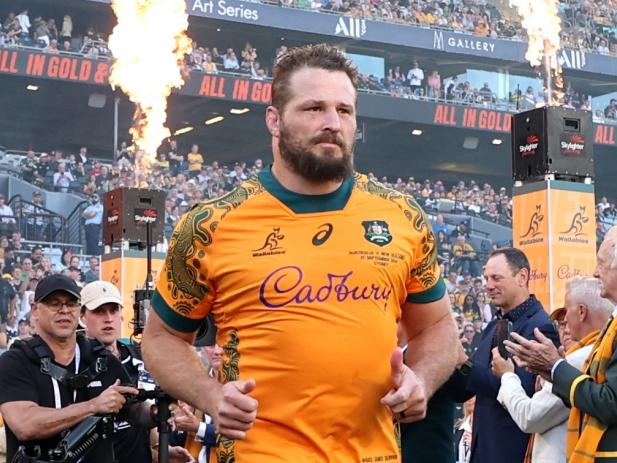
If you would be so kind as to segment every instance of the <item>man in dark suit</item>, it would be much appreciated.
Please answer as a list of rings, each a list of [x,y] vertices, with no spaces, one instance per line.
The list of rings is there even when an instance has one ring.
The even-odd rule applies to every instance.
[[[540,333],[536,333],[537,342],[514,337],[515,342],[507,342],[507,348],[514,356],[516,363],[537,372],[545,378],[553,381],[553,393],[560,397],[571,409],[568,426],[566,455],[570,463],[586,463],[590,462],[617,463],[617,350],[615,346],[617,342],[617,310],[615,310],[597,339],[582,372],[565,361],[560,353]],[[615,302],[617,298],[617,227],[613,227],[607,233],[598,251],[596,268],[593,276],[599,278],[602,285],[600,296]],[[569,310],[574,316],[581,317],[584,313],[577,306]]]
[[[540,302],[529,291],[528,285],[530,270],[528,259],[522,251],[514,248],[501,248],[491,253],[485,267],[484,274],[486,282],[486,289],[493,302],[499,309],[496,319],[490,322],[483,333],[477,350],[472,357],[473,363],[467,386],[468,392],[476,394],[472,435],[471,463],[522,463],[530,436],[521,431],[504,408],[496,401],[501,379],[494,376],[491,370],[492,350],[497,345],[496,332],[498,326],[510,322],[513,331],[526,338],[531,338],[537,327],[558,345],[558,336]],[[517,368],[515,372],[520,378],[523,386],[529,396],[533,395],[535,384],[535,376],[521,368]]]

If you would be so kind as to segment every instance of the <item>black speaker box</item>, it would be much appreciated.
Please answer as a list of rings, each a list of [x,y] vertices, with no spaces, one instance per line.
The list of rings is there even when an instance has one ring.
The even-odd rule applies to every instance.
[[[105,193],[104,198],[103,231],[103,244],[110,245],[123,241],[127,241],[131,244],[140,244],[145,246],[147,242],[147,224],[150,223],[150,234],[151,244],[155,244],[163,241],[165,214],[165,192],[160,190],[129,188],[120,188]]]
[[[555,106],[546,106],[513,115],[512,134],[512,167],[514,180],[543,180],[547,174],[553,174],[555,178],[574,181],[582,181],[587,177],[594,178],[592,113],[588,111],[577,110]]]

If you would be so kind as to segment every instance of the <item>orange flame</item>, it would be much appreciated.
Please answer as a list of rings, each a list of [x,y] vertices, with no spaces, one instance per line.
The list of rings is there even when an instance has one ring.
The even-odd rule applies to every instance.
[[[156,150],[164,139],[170,136],[170,131],[165,125],[166,120],[167,100],[173,88],[180,88],[184,82],[182,66],[184,54],[191,53],[191,41],[186,32],[188,27],[188,17],[185,0],[112,0],[112,7],[117,18],[118,23],[109,39],[109,47],[114,57],[109,80],[112,88],[120,87],[131,101],[136,104],[133,127],[129,130],[135,145],[146,153],[140,170],[148,170],[149,166],[155,158]]]
[[[563,81],[561,75],[561,66],[558,59],[560,44],[561,20],[558,14],[557,4],[559,0],[510,0],[510,5],[517,8],[519,14],[522,18],[522,26],[527,32],[529,39],[528,46],[525,56],[532,66],[537,68],[543,65],[548,96],[548,104],[559,104]],[[553,93],[553,82],[557,90],[557,97]]]

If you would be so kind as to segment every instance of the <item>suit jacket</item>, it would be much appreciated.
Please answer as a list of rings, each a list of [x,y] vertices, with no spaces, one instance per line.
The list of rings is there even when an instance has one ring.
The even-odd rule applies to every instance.
[[[521,431],[503,406],[496,400],[502,382],[492,374],[491,367],[492,355],[491,351],[494,346],[494,336],[497,320],[493,320],[487,326],[473,358],[473,365],[467,386],[468,390],[476,394],[472,435],[471,463],[522,463],[530,435]],[[512,330],[529,339],[534,339],[533,329],[538,328],[557,345],[559,345],[558,336],[541,303],[532,294],[526,301],[502,317],[512,321]],[[529,397],[533,395],[535,388],[535,376],[517,367],[515,372],[520,379],[523,388]]]
[[[617,346],[613,346],[613,353],[606,370],[606,382],[601,384],[588,380],[581,381],[576,388],[574,396],[574,402],[570,404],[570,389],[575,379],[582,375],[581,371],[566,362],[560,362],[553,373],[553,393],[561,397],[566,404],[577,408],[586,414],[593,416],[609,426],[598,445],[598,452],[611,452],[615,454],[608,458],[595,459],[604,463],[617,463]]]

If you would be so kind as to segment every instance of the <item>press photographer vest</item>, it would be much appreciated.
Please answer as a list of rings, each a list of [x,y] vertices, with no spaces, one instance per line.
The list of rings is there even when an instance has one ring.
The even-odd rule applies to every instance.
[[[54,390],[55,409],[62,408],[58,383],[63,385],[73,390],[73,402],[75,401],[77,390],[86,388],[101,375],[108,371],[108,359],[111,354],[106,350],[105,346],[95,339],[90,339],[78,333],[75,349],[75,371],[71,371],[53,362],[54,356],[52,351],[42,339],[36,335],[30,339],[23,341],[17,340],[11,348],[20,349],[30,361],[39,365],[41,373],[50,376]],[[87,367],[80,370],[81,365],[87,365]]]

